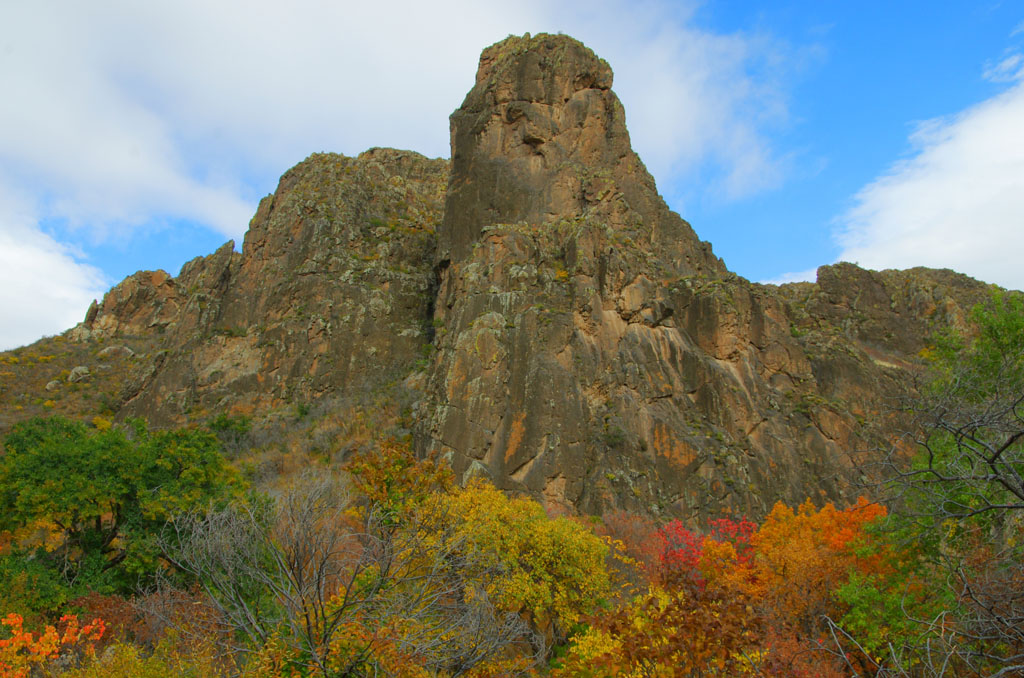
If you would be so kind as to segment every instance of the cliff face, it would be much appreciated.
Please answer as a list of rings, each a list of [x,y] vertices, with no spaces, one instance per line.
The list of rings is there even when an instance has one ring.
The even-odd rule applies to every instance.
[[[918,292],[901,292],[901,282],[847,266],[823,268],[820,286],[787,294],[737,278],[699,241],[687,223],[668,210],[631,146],[609,67],[584,46],[564,36],[509,39],[483,52],[475,86],[452,117],[452,170],[439,239],[440,285],[435,315],[437,357],[431,369],[426,410],[418,429],[423,448],[447,454],[459,475],[485,474],[505,488],[532,492],[552,506],[597,511],[612,505],[687,516],[714,512],[724,507],[761,514],[778,498],[800,502],[807,496],[839,497],[850,451],[867,445],[861,423],[877,417],[886,395],[897,395],[906,376],[887,365],[907,367],[927,334],[927,317],[939,303],[961,309],[950,295],[923,272],[913,275]],[[916,294],[914,303],[898,305],[891,298]]]
[[[314,155],[284,175],[276,193],[262,201],[238,255],[229,246],[187,264],[176,279],[160,272],[136,274],[113,289],[70,336],[99,345],[142,335],[158,343],[123,390],[118,416],[141,415],[163,424],[225,411],[260,414],[283,404],[378,390],[400,379],[417,394],[413,414],[417,449],[444,455],[462,479],[484,474],[503,488],[531,492],[554,510],[602,511],[615,506],[693,518],[730,508],[759,516],[779,498],[796,503],[809,496],[842,499],[850,454],[886,434],[886,400],[906,393],[927,335],[939,326],[964,326],[967,309],[983,297],[988,286],[952,272],[925,270],[870,272],[845,263],[819,269],[818,282],[776,287],[753,284],[730,273],[685,221],[667,208],[631,145],[608,65],[571,37],[545,35],[508,39],[483,51],[475,85],[451,119],[452,163],[380,148],[358,156]]]
[[[332,154],[316,154],[283,175],[275,194],[264,199],[251,223],[240,254],[233,253],[230,242],[213,255],[188,262],[174,280],[161,273],[138,273],[113,289],[75,334],[94,339],[113,339],[118,336],[162,331],[162,349],[122,392],[122,416],[143,416],[163,425],[217,410],[253,414],[290,402],[306,403],[343,389],[366,390],[408,372],[429,342],[434,276],[432,263],[449,163],[401,151],[375,148],[354,159]]]

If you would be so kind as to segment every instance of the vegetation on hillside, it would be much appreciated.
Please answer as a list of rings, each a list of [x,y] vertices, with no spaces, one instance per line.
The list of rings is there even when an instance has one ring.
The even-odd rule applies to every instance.
[[[34,417],[55,416],[95,418],[110,421],[122,403],[123,391],[139,374],[155,350],[156,338],[131,337],[122,344],[101,345],[76,342],[63,335],[43,338],[32,345],[0,353],[0,432],[6,433],[14,423]]]
[[[0,676],[534,676],[1009,676],[1024,673],[1024,312],[1020,297],[1004,296],[976,309],[974,337],[939,336],[928,356],[935,370],[912,407],[919,416],[912,449],[903,443],[881,461],[886,480],[872,500],[862,498],[847,507],[779,504],[760,522],[727,515],[699,527],[620,512],[597,518],[550,517],[532,498],[512,497],[479,480],[460,488],[440,459],[416,459],[406,443],[374,438],[356,416],[295,426],[314,438],[350,436],[356,443],[323,441],[324,451],[303,457],[304,472],[277,474],[258,488],[247,488],[243,478],[260,479],[247,448],[252,423],[243,417],[220,416],[206,428],[151,431],[138,422],[123,426],[53,417],[19,423],[5,436],[0,464]]]

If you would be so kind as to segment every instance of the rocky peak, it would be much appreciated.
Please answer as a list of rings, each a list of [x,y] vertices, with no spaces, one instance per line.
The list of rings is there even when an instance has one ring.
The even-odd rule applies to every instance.
[[[452,171],[439,238],[438,259],[456,261],[464,259],[490,226],[517,225],[537,229],[584,221],[617,231],[652,250],[667,247],[670,260],[685,273],[725,270],[720,261],[711,255],[709,246],[699,241],[687,223],[668,210],[640,159],[632,150],[621,103],[612,90],[612,68],[581,43],[564,35],[513,36],[484,50],[474,86],[451,119]]]
[[[553,105],[566,103],[579,91],[585,89],[610,90],[613,76],[610,66],[582,43],[568,36],[541,34],[535,37],[525,36],[511,36],[483,50],[480,58],[475,87],[470,94],[486,91],[498,103],[506,103],[519,100]]]
[[[182,301],[181,296],[173,278],[163,270],[136,272],[111,289],[104,297],[101,303],[93,302],[89,309],[83,322],[73,330],[73,337],[79,339],[112,337],[121,334],[140,335],[162,330],[177,319]]]

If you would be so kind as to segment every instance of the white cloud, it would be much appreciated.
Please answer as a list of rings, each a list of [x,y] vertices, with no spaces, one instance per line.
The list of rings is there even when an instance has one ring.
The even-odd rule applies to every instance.
[[[101,296],[107,284],[99,270],[77,262],[71,252],[35,227],[35,216],[26,205],[18,203],[14,197],[0,190],[0,287],[4,292],[0,330],[0,351],[29,343],[42,336],[59,333],[83,319],[91,301]]]
[[[802,271],[785,273],[775,278],[758,281],[764,284],[780,285],[797,282],[816,282],[817,268],[813,268]]]
[[[1024,290],[1024,268],[1021,264],[1021,254],[1024,250],[1024,124],[1024,82],[1019,82],[1003,92],[952,117],[924,123],[910,139],[915,148],[913,156],[896,164],[857,194],[854,206],[840,218],[839,241],[843,249],[840,259],[877,269],[921,266],[951,268],[988,282]]]
[[[259,195],[246,195],[247,170],[279,173],[312,151],[331,149],[355,154],[373,145],[391,145],[435,155],[448,155],[447,117],[470,88],[480,49],[512,32],[564,31],[581,38],[614,65],[638,149],[658,177],[690,171],[707,162],[717,168],[728,193],[754,191],[778,175],[778,166],[760,127],[786,115],[776,82],[757,84],[749,72],[780,56],[764,37],[717,35],[692,27],[685,3],[614,0],[557,5],[535,0],[500,7],[462,1],[351,3],[305,0],[292,3],[186,0],[174,3],[140,3],[127,0],[70,4],[41,0],[30,3],[8,3],[0,12],[0,49],[7,55],[0,63],[7,104],[0,106],[0,163],[37,176],[58,199],[53,209],[74,221],[145,223],[156,211],[196,219],[234,238],[241,234]]]
[[[615,89],[623,101],[634,147],[661,185],[679,184],[697,186],[728,201],[777,186],[784,178],[788,162],[774,150],[766,132],[788,120],[785,79],[793,74],[807,54],[799,55],[776,36],[712,33],[695,27],[686,14],[669,17],[665,4],[656,2],[606,3],[598,6],[611,11],[593,14],[591,22],[576,18],[566,30],[581,39],[611,64],[615,72]],[[672,7],[678,13],[683,2]],[[576,16],[589,16],[586,12],[575,12]]]
[[[1002,59],[997,62],[987,64],[983,72],[983,77],[993,82],[999,83],[1016,81],[1024,77],[1024,55],[1018,52],[1010,52]]]
[[[694,27],[688,2],[599,0],[557,3],[535,0],[500,5],[467,1],[346,3],[333,0],[299,0],[295,2],[182,0],[172,3],[101,0],[87,3],[35,0],[0,4],[0,183],[0,189],[32,208],[34,215],[82,229],[89,242],[98,244],[177,219],[196,221],[237,240],[244,233],[257,201],[277,175],[313,151],[329,150],[355,154],[377,144],[412,149],[433,156],[448,156],[448,117],[472,85],[480,49],[512,33],[562,31],[580,38],[612,64],[638,152],[663,185],[690,176],[687,185],[709,185],[724,196],[743,195],[776,183],[784,170],[766,138],[765,128],[786,118],[782,86],[770,76],[781,59],[777,47],[763,36],[717,35]],[[0,223],[5,238],[35,242],[71,267],[75,259],[36,225]],[[2,292],[0,312],[17,301]]]

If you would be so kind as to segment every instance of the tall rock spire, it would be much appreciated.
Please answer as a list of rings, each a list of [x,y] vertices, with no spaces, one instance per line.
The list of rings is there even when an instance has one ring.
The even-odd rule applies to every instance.
[[[564,35],[509,37],[482,52],[475,85],[451,117],[452,172],[439,239],[439,260],[463,260],[487,227],[504,224],[540,225],[585,220],[612,228],[640,244],[669,248],[681,273],[725,270],[705,243],[700,243],[687,223],[669,211],[636,153],[632,150],[621,103],[611,88],[613,78],[611,67],[580,42]]]

